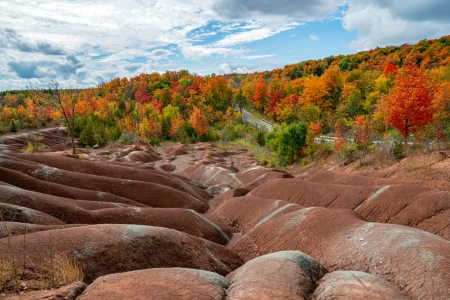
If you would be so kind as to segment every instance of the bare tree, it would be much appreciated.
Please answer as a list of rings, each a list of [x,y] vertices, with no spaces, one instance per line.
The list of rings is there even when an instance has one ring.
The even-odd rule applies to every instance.
[[[75,108],[78,101],[76,96],[72,93],[63,93],[59,87],[59,83],[55,81],[51,81],[49,84],[49,102],[59,111],[60,111],[64,119],[69,135],[71,139],[72,149],[72,153],[75,157],[76,154],[75,143],[75,123],[76,113]]]

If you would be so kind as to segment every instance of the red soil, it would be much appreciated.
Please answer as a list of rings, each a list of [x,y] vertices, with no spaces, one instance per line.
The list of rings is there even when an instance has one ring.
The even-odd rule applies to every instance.
[[[348,167],[338,172],[334,166],[303,169],[297,179],[287,172],[261,167],[244,149],[220,150],[211,143],[188,145],[178,144],[164,150],[142,145],[134,145],[113,149],[76,149],[83,155],[82,159],[69,158],[63,151],[24,155],[18,152],[26,146],[27,135],[10,135],[0,139],[0,274],[18,274],[15,278],[0,277],[0,287],[4,293],[9,288],[21,291],[20,299],[76,299],[86,286],[80,283],[49,291],[28,291],[47,287],[45,277],[49,269],[48,263],[59,253],[71,256],[82,264],[85,283],[91,283],[79,299],[150,299],[213,299],[447,299],[450,294],[450,188],[424,181],[428,174],[444,174],[450,160],[440,154],[426,156],[430,163],[418,165],[418,159],[408,159],[389,169],[376,171],[363,168],[362,172],[349,173]],[[64,148],[64,135],[55,128],[42,132],[48,150]],[[418,169],[423,171],[422,185],[403,180]],[[4,299],[16,299],[9,292]]]

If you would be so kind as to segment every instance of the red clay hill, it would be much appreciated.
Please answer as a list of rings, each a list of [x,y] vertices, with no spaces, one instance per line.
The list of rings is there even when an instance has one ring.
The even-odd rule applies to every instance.
[[[450,189],[443,182],[408,179],[409,173],[419,170],[404,162],[385,170],[353,172],[328,166],[306,168],[293,174],[260,166],[244,149],[222,150],[210,143],[187,145],[179,144],[157,150],[147,146],[133,145],[108,149],[78,149],[82,158],[70,158],[63,150],[64,133],[56,127],[42,132],[48,153],[22,154],[20,150],[26,146],[27,134],[0,136],[0,299],[336,299],[450,299]],[[450,164],[447,152],[428,156],[436,161],[429,165],[445,167]],[[410,172],[405,171],[401,166],[410,167]]]

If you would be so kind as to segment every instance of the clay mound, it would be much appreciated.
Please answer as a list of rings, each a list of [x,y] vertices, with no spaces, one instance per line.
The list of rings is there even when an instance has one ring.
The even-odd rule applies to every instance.
[[[177,174],[181,175],[189,179],[200,183],[208,187],[219,185],[227,185],[231,189],[241,187],[251,190],[273,179],[286,178],[292,178],[292,175],[278,170],[263,168],[256,168],[249,170],[240,171],[237,167],[224,164],[225,163],[217,163],[215,160],[203,159],[195,162],[195,164],[177,172]]]
[[[24,207],[41,212],[56,218],[64,222],[77,224],[80,223],[92,223],[92,217],[89,210],[95,210],[108,208],[129,207],[129,205],[116,203],[75,200],[49,195],[39,193],[8,186],[0,186],[0,202]]]
[[[176,166],[172,164],[168,163],[167,164],[163,164],[159,167],[164,171],[169,172],[172,172],[176,170]]]
[[[192,210],[188,210],[179,208],[115,208],[113,209],[106,209],[90,212],[91,220],[83,223],[98,224],[131,224],[155,226],[173,229],[214,242],[218,244],[226,244],[231,240],[232,232],[221,224],[207,217]]]
[[[316,206],[321,207],[355,209],[371,195],[378,191],[380,187],[369,187],[351,186],[324,184],[312,182],[296,178],[294,179],[280,179],[270,181],[249,192],[252,196],[270,199],[279,199],[302,205],[306,207],[311,207]]]
[[[179,151],[186,152],[185,154],[191,151],[193,148],[185,144],[183,144],[179,143],[165,150],[166,156],[174,156],[169,154],[175,151]]]
[[[61,224],[65,223],[70,224],[132,224],[156,226],[171,228],[213,241],[220,244],[225,244],[230,241],[231,233],[222,225],[192,210],[188,210],[179,208],[155,208],[133,207],[117,203],[97,202],[67,199],[18,189],[14,187],[0,186],[0,204],[4,206],[6,202],[15,205],[20,205],[20,209],[13,210],[8,207],[4,209],[5,220],[41,224],[50,222],[42,217],[53,217],[61,220]],[[30,218],[31,211],[37,212],[33,214],[34,218]]]
[[[281,199],[307,207],[341,208],[354,210],[371,221],[382,223],[390,223],[409,226],[424,229],[434,234],[438,234],[443,237],[449,239],[450,223],[449,219],[444,217],[450,213],[450,192],[431,192],[428,188],[411,184],[402,184],[382,186],[357,186],[317,183],[310,181],[296,178],[270,181],[251,191],[249,195],[270,199]]]
[[[235,174],[240,170],[235,167],[231,166],[230,161],[229,154],[227,151],[214,149],[210,149],[197,154],[192,154],[187,163],[185,156],[184,159],[174,161],[178,170],[177,174],[199,183],[207,187],[215,186],[216,185],[229,186],[229,188],[240,187],[240,181],[236,179]],[[186,165],[188,162],[188,167],[182,166],[182,164]]]
[[[357,212],[374,221],[405,225],[425,230],[443,237],[450,240],[450,220],[448,217],[450,214],[450,192],[435,192],[416,185],[404,184],[406,185],[389,186],[383,187],[364,201],[361,205],[356,208]]]
[[[56,156],[38,154],[22,155],[18,154],[13,156],[30,162],[37,162],[52,167],[68,171],[115,178],[134,180],[159,184],[168,186],[178,190],[183,191],[199,199],[203,199],[208,197],[207,193],[189,184],[182,180],[164,172],[154,170],[152,167],[146,170],[138,166],[141,165],[133,165],[133,167],[126,166],[122,163],[113,164],[109,163],[84,160],[77,160],[75,164],[73,158],[61,156]]]
[[[8,222],[2,221],[0,227],[0,238],[3,238],[11,236],[20,235],[25,235],[30,233],[48,230],[59,229],[84,226],[83,224],[53,225],[43,225],[27,223],[13,222]]]
[[[117,159],[117,161],[121,161],[139,163],[145,163],[154,162],[162,159],[161,156],[160,156],[153,151],[132,151],[120,159]]]
[[[166,157],[170,157],[184,155],[188,154],[189,153],[185,151],[180,149],[174,149],[166,153]]]
[[[269,169],[261,167],[255,167],[250,169],[241,171],[240,173],[236,175],[236,178],[242,183],[241,187],[244,187],[250,190],[252,190],[261,185],[271,180],[285,178],[293,178],[293,176],[283,171],[275,169]]]
[[[210,217],[215,220],[245,233],[259,226],[273,218],[304,208],[300,205],[281,200],[267,199],[249,196],[232,198],[211,213]]]
[[[39,130],[39,132],[32,130],[29,132],[13,133],[0,136],[0,144],[2,144],[1,150],[7,150],[15,152],[20,152],[27,147],[27,143],[31,134],[37,134],[42,136],[44,138],[40,142],[46,145],[45,150],[50,150],[63,147],[66,140],[67,135],[67,131],[63,127],[59,128],[43,128]]]
[[[318,183],[322,183],[343,185],[366,186],[382,186],[391,185],[402,184],[402,182],[396,179],[390,178],[382,178],[369,176],[365,176],[360,174],[355,174],[343,172],[319,170],[310,174],[304,174],[300,176],[306,180]]]
[[[193,144],[192,145],[191,143],[190,148],[197,150],[207,150],[216,149],[216,146],[211,143],[207,142],[201,142]]]
[[[151,268],[181,267],[199,269],[210,271],[225,275],[242,265],[242,261],[235,253],[220,245],[190,235],[166,228],[137,225],[96,225],[45,231],[28,234],[25,239],[21,236],[13,236],[7,241],[0,240],[0,257],[6,267],[10,264],[13,256],[18,266],[24,266],[31,279],[31,274],[45,272],[46,262],[50,253],[57,253],[74,254],[78,260],[82,263],[85,276],[84,281],[89,283],[101,276],[114,273]],[[26,249],[26,258],[23,262],[23,249]]]
[[[230,199],[234,197],[239,197],[247,195],[250,191],[248,189],[242,188],[234,188],[236,189],[231,189],[218,195],[210,204],[210,208],[209,213],[213,211],[218,207],[219,207],[223,204]]]
[[[230,284],[228,280],[221,276],[215,273],[207,271],[182,268],[154,268],[117,274],[113,274],[100,277],[91,284],[78,299],[81,300],[125,299],[134,300],[148,299],[171,300],[176,299],[185,300],[190,300],[194,299],[203,300],[219,300],[226,299],[226,289]]]
[[[230,155],[230,153],[224,150],[215,149],[211,149],[203,152],[201,158],[205,160],[211,160],[217,162],[225,162],[224,158],[229,157]]]
[[[271,254],[251,260],[243,266],[231,273],[225,278],[215,273],[207,271],[181,268],[155,268],[107,275],[98,278],[86,289],[79,299],[198,299],[230,299],[309,299],[315,288],[315,284],[327,271],[310,257],[298,251],[286,251]]]
[[[64,224],[64,222],[54,217],[40,211],[35,210],[17,205],[9,204],[5,203],[0,200],[0,213],[1,221],[17,222],[26,223],[46,225],[60,225]]]
[[[250,155],[247,155],[240,157],[237,159],[236,160],[240,167],[244,169],[247,169],[255,167],[259,165],[258,161],[252,156]]]
[[[22,189],[61,197],[65,198],[106,202],[110,202],[127,204],[135,206],[145,206],[135,201],[108,193],[89,190],[72,187],[37,179],[33,177],[17,171],[0,167],[0,179]]]
[[[270,254],[255,258],[231,273],[227,275],[232,285],[228,288],[226,300],[249,299],[309,299],[315,288],[316,283],[327,271],[318,263],[313,259],[307,255],[299,251],[284,251]]]
[[[18,294],[7,294],[1,299],[8,300],[44,300],[76,300],[79,295],[86,289],[87,285],[81,281],[77,281],[70,284],[49,290],[42,290],[32,291],[28,290],[26,291],[22,291]]]
[[[218,185],[226,185],[232,188],[240,187],[241,183],[236,177],[236,172],[230,170],[223,165],[214,165],[215,161],[204,160],[200,160],[193,165],[186,168],[180,172],[177,172],[177,174],[184,176],[189,179],[196,181],[207,187]]]
[[[376,276],[357,271],[336,271],[327,274],[320,280],[319,285],[311,298],[315,300],[338,299],[346,300],[349,299],[392,299],[405,300],[409,299],[406,295],[401,292],[398,288],[386,281]]]
[[[183,192],[164,185],[148,182],[121,179],[75,172],[65,170],[44,165],[38,166],[35,164],[6,159],[0,160],[0,166],[22,172],[37,179],[42,180],[78,188],[110,193],[122,197],[128,198],[142,204],[153,207],[183,207],[192,209],[202,212],[206,211],[208,207],[207,203]]]
[[[229,247],[246,260],[265,254],[278,251],[295,249],[310,255],[329,271],[346,270],[363,271],[379,277],[393,284],[409,297],[416,299],[446,299],[449,294],[450,278],[450,242],[429,233],[420,230],[398,225],[373,223],[365,221],[363,217],[350,210],[318,208],[308,208],[277,217],[270,220],[250,231],[239,240]]]

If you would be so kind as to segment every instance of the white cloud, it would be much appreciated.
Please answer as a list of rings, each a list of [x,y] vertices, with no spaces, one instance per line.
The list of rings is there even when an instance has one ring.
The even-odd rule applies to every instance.
[[[220,55],[226,57],[230,55],[239,55],[246,51],[242,50],[222,47],[204,46],[187,44],[181,44],[180,47],[182,53],[185,58],[191,60],[200,60],[209,57],[213,55]]]
[[[289,30],[293,28],[299,24],[297,23],[291,23],[285,24],[279,24],[273,28],[260,24],[259,28],[252,29],[247,31],[239,32],[235,33],[231,33],[221,40],[217,41],[214,45],[221,47],[233,46],[239,44],[248,43],[264,39],[277,34],[283,31]]]
[[[269,54],[265,55],[250,55],[242,56],[242,58],[249,60],[253,60],[267,58],[273,57],[276,55],[272,54]]]
[[[226,74],[230,74],[232,71],[231,72],[231,67],[226,63],[221,63],[217,66],[219,66],[219,68],[222,72],[222,73]]]
[[[235,64],[230,65],[227,63],[219,63],[218,66],[219,69],[217,71],[218,74],[222,74],[241,73],[247,73],[257,71],[258,67],[254,66],[255,67],[250,67],[242,65],[233,65]]]
[[[247,20],[252,18],[263,19],[267,20],[276,16],[280,16],[283,18],[294,19],[308,21],[316,20],[325,18],[330,14],[336,11],[340,2],[336,0],[305,0],[301,1],[283,0],[274,1],[260,0],[245,1],[239,0],[219,0],[213,5],[213,9],[223,18],[232,19]]]
[[[152,51],[151,51],[149,55],[152,58],[157,60],[165,58],[173,54],[172,51],[163,49],[156,49]]]
[[[310,40],[313,41],[318,41],[319,39],[320,38],[316,35],[309,35]]]
[[[425,38],[436,38],[449,33],[450,23],[450,12],[448,4],[444,1],[431,0],[426,2],[430,5],[424,7],[424,1],[413,0],[406,5],[402,2],[398,1],[387,1],[383,0],[373,1],[368,5],[356,0],[351,0],[349,8],[345,13],[342,22],[344,28],[350,31],[358,31],[358,38],[349,45],[356,50],[365,50],[377,47],[377,46],[398,45],[405,43],[414,43]],[[448,17],[445,19],[441,18],[444,13]],[[438,10],[439,4],[441,12],[437,13]],[[433,15],[437,15],[436,19]]]
[[[177,69],[181,66],[192,65],[191,72],[206,70],[229,70],[221,60],[227,58],[227,65],[233,73],[282,67],[285,62],[267,59],[271,57],[281,57],[281,44],[266,45],[264,40],[305,24],[310,21],[323,20],[339,16],[345,29],[357,32],[358,36],[350,47],[359,50],[388,45],[396,45],[449,34],[450,18],[448,0],[410,0],[406,6],[403,0],[375,0],[368,2],[357,0],[310,0],[296,1],[284,0],[276,1],[256,0],[252,1],[232,0],[192,0],[187,2],[179,0],[111,0],[107,1],[73,0],[9,0],[0,2],[1,19],[0,28],[0,89],[23,88],[27,85],[46,86],[51,78],[75,87],[88,87],[118,76],[132,76],[136,73],[162,71],[166,68]],[[243,64],[244,60],[253,60],[259,64],[251,67]],[[309,38],[315,42],[322,33],[318,32]],[[291,32],[298,36],[305,33]]]

